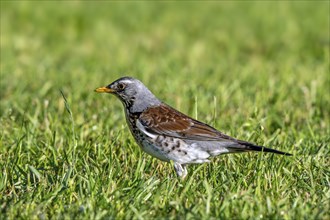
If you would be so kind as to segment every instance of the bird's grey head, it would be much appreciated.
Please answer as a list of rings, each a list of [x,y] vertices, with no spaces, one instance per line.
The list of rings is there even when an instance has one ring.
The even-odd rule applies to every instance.
[[[141,112],[145,109],[152,106],[157,105],[161,103],[151,92],[142,82],[134,78],[130,77],[122,77],[113,82],[107,86],[96,89],[95,91],[100,93],[104,92],[113,94],[119,98],[122,102],[126,108],[128,108],[130,112],[134,113],[135,112]]]

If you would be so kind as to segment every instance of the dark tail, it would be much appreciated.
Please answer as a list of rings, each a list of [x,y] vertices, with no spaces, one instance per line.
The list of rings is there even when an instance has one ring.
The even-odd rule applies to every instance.
[[[255,145],[251,143],[245,141],[237,140],[237,143],[241,145],[238,147],[231,147],[231,149],[238,152],[243,151],[253,151],[266,152],[279,154],[288,156],[292,156],[292,154],[284,152],[269,148],[262,146]]]

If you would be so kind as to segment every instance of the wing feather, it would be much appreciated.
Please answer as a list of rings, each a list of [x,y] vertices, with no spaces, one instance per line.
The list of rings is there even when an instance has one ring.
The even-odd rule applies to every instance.
[[[144,111],[140,116],[138,120],[145,127],[148,132],[160,135],[165,135],[173,137],[194,140],[217,141],[229,141],[227,140],[235,141],[235,139],[223,134],[209,125],[205,124],[179,112],[168,105],[163,104],[156,107],[152,107]]]

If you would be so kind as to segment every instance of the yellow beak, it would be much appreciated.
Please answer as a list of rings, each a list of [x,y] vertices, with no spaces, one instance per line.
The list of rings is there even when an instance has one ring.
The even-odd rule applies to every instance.
[[[100,93],[111,93],[115,92],[115,90],[105,87],[101,87],[96,89],[93,91]]]

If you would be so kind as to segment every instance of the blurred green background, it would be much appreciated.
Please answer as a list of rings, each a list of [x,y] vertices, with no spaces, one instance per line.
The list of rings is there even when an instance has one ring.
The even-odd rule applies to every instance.
[[[4,217],[43,218],[47,217],[112,218],[200,217],[247,218],[329,218],[329,151],[330,121],[329,26],[329,1],[310,1],[188,2],[143,2],[69,1],[65,2],[45,1],[1,1],[1,48],[0,113],[1,133],[0,144],[1,186],[1,210]],[[203,165],[204,172],[198,172],[197,166],[191,168],[197,172],[186,184],[177,181],[170,166],[142,154],[130,135],[124,121],[122,105],[115,98],[93,93],[94,88],[106,85],[118,78],[127,75],[139,78],[160,98],[174,107],[231,135],[298,155],[293,159],[272,158],[273,163],[256,155],[225,156],[214,161],[214,165]],[[264,169],[256,177],[246,178],[255,165]],[[268,173],[272,184],[278,186],[276,193],[265,186]],[[67,98],[69,107],[65,105],[60,89]],[[118,174],[107,178],[113,168]],[[208,195],[210,187],[217,190]],[[246,180],[242,186],[236,182]],[[72,119],[66,108],[72,111]],[[120,201],[114,207],[112,201]],[[143,191],[143,185],[149,190]]]

